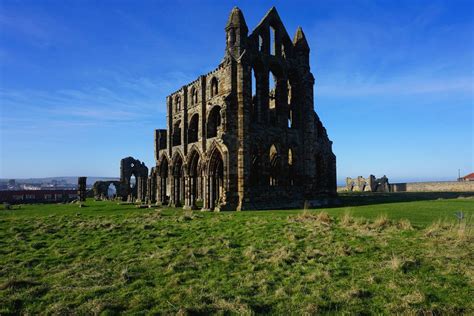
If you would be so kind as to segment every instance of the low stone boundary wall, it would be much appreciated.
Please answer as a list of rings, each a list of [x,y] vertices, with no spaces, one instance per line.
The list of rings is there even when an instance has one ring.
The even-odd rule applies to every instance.
[[[436,182],[423,182],[401,183],[394,183],[390,184],[390,192],[474,192],[474,181],[466,181],[462,182],[454,181],[438,181]],[[337,192],[347,192],[346,186],[337,186]]]
[[[454,181],[442,181],[438,182],[424,182],[402,183],[396,183],[390,184],[391,192],[474,192],[474,181],[469,182],[469,181],[462,182]]]

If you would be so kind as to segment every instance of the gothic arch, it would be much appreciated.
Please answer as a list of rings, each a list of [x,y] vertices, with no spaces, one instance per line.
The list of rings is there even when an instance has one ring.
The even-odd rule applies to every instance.
[[[196,105],[198,102],[198,96],[197,89],[194,87],[192,87],[190,95],[190,104],[192,105]]]
[[[171,169],[172,183],[172,188],[171,186],[172,192],[171,201],[174,206],[180,206],[184,198],[184,159],[182,154],[177,150],[173,156]]]
[[[203,179],[202,174],[202,161],[200,152],[195,146],[188,155],[187,165],[188,185],[188,201],[187,205],[189,205],[192,209],[196,208],[196,201],[201,198],[202,194]]]
[[[175,97],[175,101],[176,111],[177,113],[181,111],[182,108],[181,97],[182,96],[178,95]]]
[[[199,127],[199,115],[200,114],[196,113],[192,115],[190,121],[189,119],[187,138],[188,136],[188,143],[193,143],[198,141]]]
[[[182,126],[181,120],[177,120],[173,125],[173,133],[172,138],[173,146],[181,145],[181,141],[182,129],[181,124]]]
[[[161,155],[161,156],[158,164],[159,168],[157,171],[158,177],[158,190],[157,194],[158,196],[157,200],[163,205],[167,204],[168,200],[168,185],[169,173],[170,165],[168,157],[166,153],[165,153]]]
[[[272,144],[268,152],[268,156],[270,180],[269,181],[270,186],[278,186],[281,175],[281,152],[275,144]]]
[[[210,82],[210,93],[211,97],[212,97],[216,96],[219,92],[219,88],[218,79],[216,77],[212,77],[211,81]]]
[[[221,106],[217,105],[214,105],[209,112],[206,122],[206,130],[207,138],[217,137],[217,132],[222,123],[221,110]]]
[[[208,186],[208,205],[211,210],[218,208],[224,197],[226,186],[225,184],[227,176],[227,165],[224,153],[221,150],[218,145],[214,145],[210,151],[209,160],[207,164]]]

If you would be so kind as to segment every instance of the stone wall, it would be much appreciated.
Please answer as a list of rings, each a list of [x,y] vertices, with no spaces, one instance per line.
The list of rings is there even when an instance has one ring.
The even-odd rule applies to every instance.
[[[357,192],[390,192],[390,185],[388,179],[385,175],[381,178],[377,178],[373,175],[370,175],[367,179],[361,176],[354,178],[346,177],[346,191]]]
[[[390,184],[390,192],[474,192],[474,181],[468,182],[446,181],[438,181],[436,182],[424,182],[402,183],[394,183]],[[347,186],[337,186],[337,192],[348,192]]]
[[[442,181],[438,182],[425,182],[403,183],[395,183],[391,184],[391,192],[474,192],[474,182],[468,182],[446,181]]]

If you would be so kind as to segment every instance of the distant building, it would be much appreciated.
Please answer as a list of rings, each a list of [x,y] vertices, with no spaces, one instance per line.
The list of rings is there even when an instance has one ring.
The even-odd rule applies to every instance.
[[[7,191],[0,191],[0,203],[5,202],[13,204],[28,203],[63,202],[69,202],[77,199],[77,190],[9,190]]]
[[[474,173],[471,173],[467,175],[458,179],[460,181],[474,181]]]

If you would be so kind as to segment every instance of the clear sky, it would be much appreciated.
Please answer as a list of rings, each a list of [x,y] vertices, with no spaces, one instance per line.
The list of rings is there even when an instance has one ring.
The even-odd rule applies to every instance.
[[[153,129],[165,127],[165,96],[216,67],[223,57],[225,42],[224,27],[231,9],[236,5],[242,9],[250,31],[274,4],[290,35],[295,33],[297,26],[302,26],[311,47],[311,67],[316,78],[315,108],[327,129],[337,156],[338,182],[348,176],[387,175],[391,181],[442,180],[455,179],[459,168],[462,174],[474,171],[473,142],[474,108],[474,36],[473,1],[450,0],[446,1],[238,1],[28,1],[0,0],[0,177],[9,178],[57,176],[119,176],[119,160],[129,155],[141,160],[150,167],[154,165]]]

